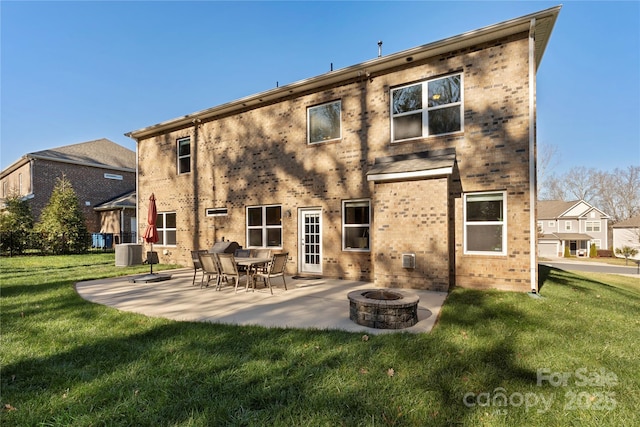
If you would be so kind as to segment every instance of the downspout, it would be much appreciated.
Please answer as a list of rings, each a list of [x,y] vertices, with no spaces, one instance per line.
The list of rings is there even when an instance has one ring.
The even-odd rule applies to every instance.
[[[140,198],[139,189],[139,141],[137,138],[133,137],[131,132],[123,134],[126,136],[134,140],[136,144],[136,169],[135,182],[136,202],[136,206],[135,210],[136,214],[136,230],[131,230],[132,233],[135,232],[136,239],[134,243],[139,243],[140,241],[138,230],[140,229],[139,222],[140,215],[139,214],[139,196]]]
[[[530,233],[530,277],[531,293],[538,293],[537,272],[537,237],[536,214],[537,208],[536,151],[536,104],[535,100],[536,92],[535,35],[536,18],[530,20],[529,40],[528,38],[529,48],[529,171],[530,203],[530,219],[529,223]]]

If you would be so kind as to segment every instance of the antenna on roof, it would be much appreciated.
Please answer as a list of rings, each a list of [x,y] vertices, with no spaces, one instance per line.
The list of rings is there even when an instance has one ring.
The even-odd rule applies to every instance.
[[[383,41],[379,40],[381,41],[378,41],[377,46],[378,44],[378,57],[381,57],[382,53],[382,49]]]
[[[330,66],[330,71],[333,71],[333,64],[331,61]]]

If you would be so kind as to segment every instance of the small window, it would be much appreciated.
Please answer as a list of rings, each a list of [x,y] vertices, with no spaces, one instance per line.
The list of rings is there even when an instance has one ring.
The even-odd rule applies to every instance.
[[[555,221],[548,221],[548,227],[552,228],[555,227]]]
[[[191,169],[191,150],[190,137],[178,139],[177,144],[178,171],[178,174],[182,174],[189,173]]]
[[[157,229],[159,237],[158,245],[167,246],[174,246],[177,244],[176,237],[176,212],[167,212],[163,213],[157,213]]]
[[[590,241],[592,242],[590,243],[595,244],[596,248],[597,249],[601,249],[601,240],[599,239],[594,239]]]
[[[470,254],[489,254],[502,255],[506,254],[506,211],[505,194],[501,192],[499,193],[481,193],[465,195],[465,207],[464,219],[465,225],[464,252]]]
[[[572,225],[571,221],[565,221],[565,231],[571,231],[572,229]]]
[[[257,248],[282,248],[282,207],[278,205],[272,206],[259,206],[247,208],[247,246]]]
[[[370,200],[356,200],[354,201],[343,201],[343,250],[356,251],[370,251],[370,226],[371,222],[370,209]]]
[[[600,221],[586,221],[586,231],[589,232],[600,232],[601,230],[601,225]]]
[[[341,100],[328,103],[308,108],[307,112],[308,114],[307,122],[308,132],[308,144],[317,143],[341,139]]]
[[[414,138],[453,133],[462,131],[462,77],[460,74],[427,81],[391,90],[392,134],[392,141],[400,141]]]
[[[210,217],[211,216],[224,216],[228,215],[228,209],[226,208],[209,208],[207,209],[206,210],[206,216]]]

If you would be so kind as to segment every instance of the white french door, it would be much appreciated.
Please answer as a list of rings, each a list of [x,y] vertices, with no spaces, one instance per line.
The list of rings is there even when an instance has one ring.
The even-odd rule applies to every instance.
[[[322,273],[322,213],[321,209],[314,208],[312,209],[301,209],[299,212],[299,229],[300,243],[299,248],[300,272],[318,274]]]

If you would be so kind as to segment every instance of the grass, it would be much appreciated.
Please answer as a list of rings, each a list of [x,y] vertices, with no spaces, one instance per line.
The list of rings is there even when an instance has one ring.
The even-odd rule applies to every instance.
[[[113,254],[86,256],[2,258],[0,364],[0,425],[134,425],[173,426],[248,425],[317,426],[425,426],[475,425],[496,426],[627,426],[640,424],[640,363],[636,355],[640,328],[640,285],[635,277],[569,273],[541,266],[542,299],[518,293],[454,289],[448,298],[435,329],[429,334],[402,333],[372,336],[336,331],[273,329],[171,321],[123,312],[84,301],[73,291],[75,281],[147,271],[143,268],[115,268]]]

